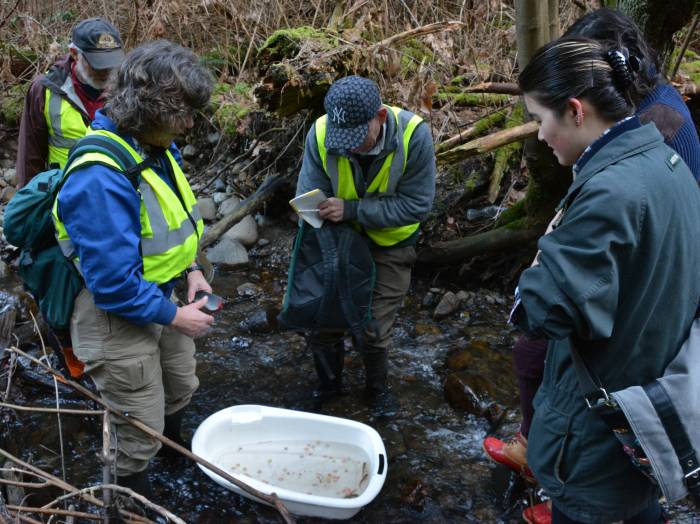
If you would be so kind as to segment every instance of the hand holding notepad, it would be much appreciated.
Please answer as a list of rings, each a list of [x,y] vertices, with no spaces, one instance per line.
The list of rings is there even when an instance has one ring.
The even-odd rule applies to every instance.
[[[320,228],[324,221],[319,215],[319,211],[318,207],[321,202],[325,201],[327,197],[324,192],[319,189],[315,189],[313,190],[298,196],[288,202],[290,205],[300,217],[313,227],[316,228]]]

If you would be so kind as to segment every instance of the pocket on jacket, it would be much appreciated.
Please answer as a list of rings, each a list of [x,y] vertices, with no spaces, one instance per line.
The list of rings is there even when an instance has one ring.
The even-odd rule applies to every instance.
[[[556,496],[562,493],[568,477],[565,458],[571,438],[571,416],[552,408],[547,401],[541,403],[535,412],[529,437],[527,455],[528,463],[542,486],[549,495]]]

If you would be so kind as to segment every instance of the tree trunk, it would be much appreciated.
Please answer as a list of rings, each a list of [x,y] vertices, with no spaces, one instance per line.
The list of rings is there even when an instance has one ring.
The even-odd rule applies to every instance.
[[[570,168],[560,166],[549,147],[534,136],[524,140],[524,156],[529,175],[528,189],[523,210],[530,223],[542,227],[553,214],[555,207],[565,193],[571,179]],[[516,0],[516,21],[519,70],[523,70],[539,47],[559,36],[557,1],[550,0],[543,2],[536,0]],[[531,118],[526,114],[526,121]],[[521,218],[516,215],[514,219]]]
[[[649,45],[658,52],[663,72],[667,71],[669,67],[669,59],[673,50],[673,34],[683,28],[692,18],[693,12],[697,10],[700,5],[699,0],[676,0],[670,4],[665,0],[617,0],[617,7],[624,13],[629,16],[639,25]]]

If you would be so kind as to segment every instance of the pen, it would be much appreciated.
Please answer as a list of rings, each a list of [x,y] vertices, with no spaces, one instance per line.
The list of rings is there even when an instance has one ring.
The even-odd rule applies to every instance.
[[[317,209],[298,209],[297,212],[300,213],[317,213],[320,211]]]

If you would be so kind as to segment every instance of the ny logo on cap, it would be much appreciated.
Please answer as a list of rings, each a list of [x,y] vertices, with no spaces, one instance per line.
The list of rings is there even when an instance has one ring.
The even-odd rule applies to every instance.
[[[345,123],[345,108],[335,106],[333,109],[332,121],[338,124],[343,123]]]
[[[113,49],[118,47],[118,46],[113,36],[109,34],[101,34],[96,45],[97,49]]]

